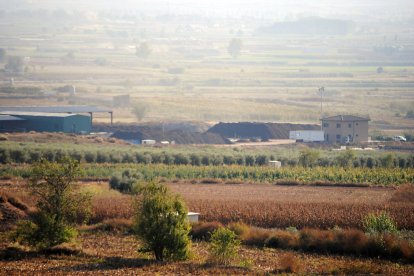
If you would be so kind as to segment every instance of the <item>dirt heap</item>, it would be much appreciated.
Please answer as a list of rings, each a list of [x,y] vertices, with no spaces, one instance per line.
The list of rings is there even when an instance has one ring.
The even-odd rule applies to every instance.
[[[28,214],[27,213],[29,209],[27,205],[23,203],[18,199],[4,192],[0,192],[0,231],[7,231],[13,228],[17,221],[21,219],[26,218]]]
[[[179,128],[173,128],[179,125],[159,125],[154,124],[148,125],[126,124],[117,124],[112,126],[110,125],[101,124],[94,127],[95,131],[113,132],[112,137],[119,139],[140,141],[148,139],[159,141],[174,141],[178,144],[229,144],[230,142],[219,134],[207,132],[201,132],[193,131],[197,128],[192,128],[184,124]]]
[[[320,126],[316,125],[306,124],[276,123],[259,123],[251,122],[229,123],[223,123],[221,122],[208,130],[209,133],[215,133],[227,138],[233,138],[231,137],[249,139],[253,138],[268,139],[289,139],[289,131],[302,130],[319,130]]]

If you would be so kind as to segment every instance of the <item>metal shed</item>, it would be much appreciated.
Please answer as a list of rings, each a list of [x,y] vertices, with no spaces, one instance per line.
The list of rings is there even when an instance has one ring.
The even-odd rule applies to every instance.
[[[89,116],[74,114],[50,113],[26,112],[19,112],[7,111],[2,113],[3,121],[7,123],[1,131],[26,131],[49,132],[55,132],[78,133],[83,132],[88,134],[91,130],[91,121]]]
[[[67,106],[0,106],[0,112],[4,114],[7,112],[29,112],[52,113],[56,113],[79,114],[86,114],[86,113],[90,115],[91,122],[93,118],[93,113],[109,113],[110,115],[111,125],[113,122],[113,111],[110,109],[92,106],[80,105],[69,105]]]

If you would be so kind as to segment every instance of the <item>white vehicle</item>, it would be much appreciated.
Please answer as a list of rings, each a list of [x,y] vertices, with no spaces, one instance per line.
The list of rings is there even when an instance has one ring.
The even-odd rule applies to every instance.
[[[394,136],[393,139],[394,141],[398,141],[405,142],[407,141],[405,137],[403,136]]]

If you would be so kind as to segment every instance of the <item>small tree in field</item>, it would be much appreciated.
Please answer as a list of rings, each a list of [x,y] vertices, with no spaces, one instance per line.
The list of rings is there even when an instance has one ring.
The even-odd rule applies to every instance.
[[[80,162],[65,158],[57,162],[51,162],[44,159],[34,165],[31,172],[31,177],[29,181],[29,187],[31,191],[38,199],[36,206],[37,210],[31,216],[29,221],[24,221],[20,223],[16,231],[16,239],[19,241],[40,249],[51,247],[69,241],[76,236],[76,230],[72,227],[79,222],[85,222],[88,218],[91,211],[90,196],[86,194],[81,194],[75,191],[74,186],[74,182],[80,171]]]
[[[136,217],[135,228],[137,236],[144,246],[139,250],[143,252],[153,252],[157,261],[161,261],[166,260],[183,260],[188,258],[190,243],[189,237],[190,225],[187,216],[187,210],[183,201],[176,196],[171,195],[165,186],[161,184],[151,183],[140,188],[139,193],[142,197],[136,204]]]
[[[238,255],[238,249],[240,245],[240,240],[238,240],[236,235],[231,229],[221,227],[213,232],[210,239],[210,246],[209,248],[211,259],[215,262],[226,265],[230,264]]]

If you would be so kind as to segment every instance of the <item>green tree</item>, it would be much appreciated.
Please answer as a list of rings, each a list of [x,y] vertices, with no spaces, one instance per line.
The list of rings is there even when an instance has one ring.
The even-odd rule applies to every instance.
[[[143,42],[138,46],[136,46],[136,56],[143,58],[148,58],[150,55],[152,51],[151,47],[150,46],[147,42]]]
[[[235,38],[233,38],[229,43],[229,44],[227,49],[229,54],[234,58],[236,58],[240,55],[242,47],[242,43],[241,39]]]
[[[51,247],[69,241],[75,237],[77,233],[73,226],[77,223],[82,222],[86,222],[91,213],[91,197],[87,194],[82,194],[76,191],[74,182],[80,173],[80,162],[65,158],[57,162],[50,162],[44,159],[33,165],[31,172],[31,177],[28,184],[32,193],[37,196],[38,200],[36,205],[37,211],[32,214],[29,221],[24,221],[19,224],[15,236],[17,240],[39,249]]]
[[[142,103],[137,103],[133,108],[132,113],[133,111],[133,115],[134,114],[138,121],[141,121],[145,116],[148,110],[148,106],[146,104]]]
[[[343,152],[342,152],[337,156],[335,160],[338,166],[345,167],[350,167],[355,159],[356,158],[355,153],[353,150],[350,150],[348,149]]]
[[[172,195],[164,185],[155,183],[150,183],[140,188],[138,193],[142,196],[137,200],[135,210],[136,208],[135,228],[138,239],[145,245],[139,250],[142,252],[153,252],[155,256],[156,260],[163,261],[164,259],[171,260],[182,260],[187,259],[189,255],[190,239],[189,240],[190,225],[187,216],[187,210],[183,201],[177,196]]]
[[[312,167],[316,165],[319,157],[319,152],[315,150],[307,149],[300,151],[299,160],[299,164],[304,167]]]
[[[209,245],[210,258],[215,262],[226,265],[230,264],[238,255],[238,249],[240,245],[240,241],[235,233],[231,230],[227,228],[221,227],[214,231],[210,239],[210,247]]]

